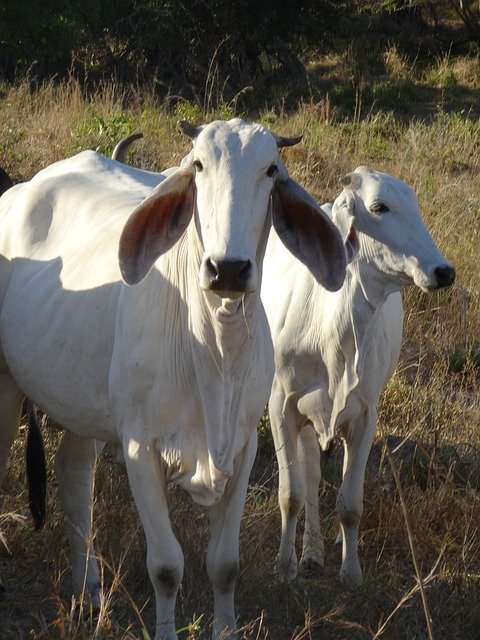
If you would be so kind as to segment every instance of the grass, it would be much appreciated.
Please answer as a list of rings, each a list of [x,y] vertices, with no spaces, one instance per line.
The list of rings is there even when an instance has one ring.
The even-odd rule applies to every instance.
[[[357,639],[418,640],[428,637],[416,574],[422,574],[432,622],[432,638],[478,638],[480,585],[480,463],[479,349],[480,305],[478,281],[480,210],[480,125],[459,96],[459,87],[478,100],[480,89],[472,69],[478,68],[478,60],[445,58],[414,68],[402,52],[393,48],[382,60],[382,74],[369,87],[339,82],[338,92],[302,103],[292,113],[272,105],[251,115],[281,134],[304,133],[304,142],[283,152],[289,171],[323,203],[339,194],[338,178],[362,163],[393,174],[409,182],[416,191],[428,226],[443,252],[456,266],[458,277],[452,290],[428,295],[410,288],[405,294],[406,322],[401,362],[380,403],[378,439],[367,470],[364,516],[361,523],[360,554],[365,579],[363,587],[347,592],[339,583],[340,553],[333,543],[336,535],[335,497],[341,474],[341,457],[335,452],[326,470],[320,496],[326,542],[326,573],[318,578],[299,578],[287,585],[277,584],[272,571],[280,534],[274,453],[266,419],[261,423],[259,452],[251,482],[241,531],[241,567],[236,598],[244,638],[255,640]],[[69,558],[63,517],[58,505],[52,459],[59,439],[57,430],[44,426],[49,469],[48,521],[44,530],[33,534],[28,518],[23,465],[25,429],[15,443],[5,484],[1,525],[13,555],[0,558],[0,572],[9,591],[0,602],[1,640],[112,639],[146,639],[154,626],[154,605],[145,563],[145,542],[123,470],[108,453],[102,456],[96,477],[95,530],[107,597],[99,618],[80,617],[70,598]],[[155,171],[178,162],[190,145],[174,128],[179,116],[197,121],[233,115],[235,104],[219,104],[205,113],[202,105],[172,101],[159,105],[152,94],[110,84],[87,97],[73,79],[63,84],[48,82],[33,90],[26,83],[2,88],[0,102],[0,163],[17,181],[28,179],[39,169],[80,149],[93,148],[109,154],[119,137],[140,129],[146,137],[130,151],[129,163]],[[174,487],[169,494],[173,525],[186,557],[184,578],[176,606],[180,638],[206,638],[211,631],[212,597],[204,563],[208,531],[207,515]],[[393,455],[411,525],[411,540],[419,565],[415,571],[398,489],[381,441],[386,435],[408,443]],[[400,96],[415,111],[418,88],[438,98],[430,109],[428,94],[417,117],[406,117],[395,108]],[[343,58],[331,56],[321,63],[339,78],[346,78],[354,54],[347,51]],[[349,108],[338,101],[342,86],[350,98]]]

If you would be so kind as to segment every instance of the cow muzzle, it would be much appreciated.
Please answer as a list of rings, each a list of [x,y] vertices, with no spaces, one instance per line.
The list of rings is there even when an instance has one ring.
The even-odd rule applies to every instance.
[[[220,297],[235,298],[243,296],[244,294],[255,290],[255,278],[253,266],[251,260],[215,260],[212,258],[207,258],[202,262],[201,273],[201,287],[203,290],[212,291]]]
[[[446,264],[441,266],[436,267],[434,271],[434,275],[436,279],[437,285],[436,289],[449,287],[453,284],[456,275],[454,267],[451,265]]]
[[[440,289],[447,288],[452,285],[455,280],[456,274],[454,267],[449,262],[436,266],[427,272],[420,270],[420,269],[413,274],[413,279],[416,285],[420,287],[423,291],[428,292],[435,291]]]

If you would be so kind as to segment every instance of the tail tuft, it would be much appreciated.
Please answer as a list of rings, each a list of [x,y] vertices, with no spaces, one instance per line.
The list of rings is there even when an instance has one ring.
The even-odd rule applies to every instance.
[[[45,520],[46,486],[47,486],[45,453],[44,449],[42,436],[35,407],[31,401],[28,401],[28,413],[29,417],[27,443],[26,448],[26,459],[29,505],[33,520],[35,529],[38,530],[43,527]]]

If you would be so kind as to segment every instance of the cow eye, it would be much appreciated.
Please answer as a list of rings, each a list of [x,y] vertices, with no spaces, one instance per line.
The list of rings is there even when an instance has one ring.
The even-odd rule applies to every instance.
[[[370,210],[373,213],[378,214],[385,213],[389,211],[389,209],[385,204],[381,203],[373,203],[375,204],[371,205]]]
[[[193,165],[198,172],[200,172],[203,170],[203,166],[201,162],[198,160],[194,160]]]
[[[267,170],[267,176],[272,177],[278,172],[278,166],[275,164],[271,164]]]

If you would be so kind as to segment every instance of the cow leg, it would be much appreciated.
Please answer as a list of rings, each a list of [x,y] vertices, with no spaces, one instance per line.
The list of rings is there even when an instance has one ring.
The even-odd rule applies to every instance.
[[[300,565],[300,570],[304,573],[320,572],[323,568],[325,555],[324,542],[320,526],[319,505],[319,498],[318,493],[321,476],[320,451],[315,429],[308,423],[300,432],[298,449],[299,463],[302,470],[306,488],[305,511],[305,524]]]
[[[0,372],[0,485],[3,483],[10,450],[18,431],[24,395],[20,390],[9,373],[4,372]]]
[[[226,632],[229,639],[238,638],[235,633],[228,634],[236,629],[236,622],[234,602],[234,592],[239,563],[239,546],[240,524],[244,509],[248,480],[255,456],[257,445],[257,434],[255,430],[236,463],[233,476],[228,480],[225,491],[220,501],[209,509],[211,529],[211,535],[207,552],[207,571],[213,587],[214,597],[214,625],[212,637],[216,640],[222,637],[222,633]]]
[[[360,521],[363,510],[364,479],[367,460],[372,445],[376,424],[376,410],[368,409],[358,419],[351,423],[347,429],[341,429],[344,440],[344,461],[343,480],[337,496],[336,506],[342,533],[342,565],[340,575],[342,582],[349,586],[356,586],[362,584],[362,573],[358,557],[358,534]]]
[[[0,486],[3,485],[9,453],[14,440],[17,434],[20,420],[21,412],[24,396],[10,375],[6,372],[0,372]],[[0,577],[0,592],[5,590]]]
[[[279,505],[281,513],[281,538],[279,551],[276,560],[275,572],[279,580],[283,582],[294,579],[297,574],[297,557],[295,547],[295,539],[298,516],[304,504],[305,498],[305,485],[299,470],[297,455],[297,445],[298,433],[296,424],[293,424],[289,403],[286,399],[280,383],[275,380],[273,386],[269,406],[270,421],[276,452],[279,470]]]
[[[84,594],[88,594],[90,598],[89,602],[93,609],[99,609],[101,602],[101,585],[97,560],[93,544],[92,533],[92,514],[93,508],[94,474],[97,458],[103,448],[104,444],[90,438],[83,438],[67,430],[63,434],[55,459],[55,468],[58,481],[58,491],[66,519],[72,559],[72,580],[74,595],[82,601]]]
[[[156,600],[156,629],[155,640],[177,640],[175,625],[175,605],[177,592],[183,576],[184,557],[181,548],[171,528],[166,497],[166,480],[161,468],[160,461],[153,445],[141,443],[139,439],[133,437],[124,443],[124,453],[131,490],[145,531],[147,546],[147,566],[150,578],[154,588]]]

